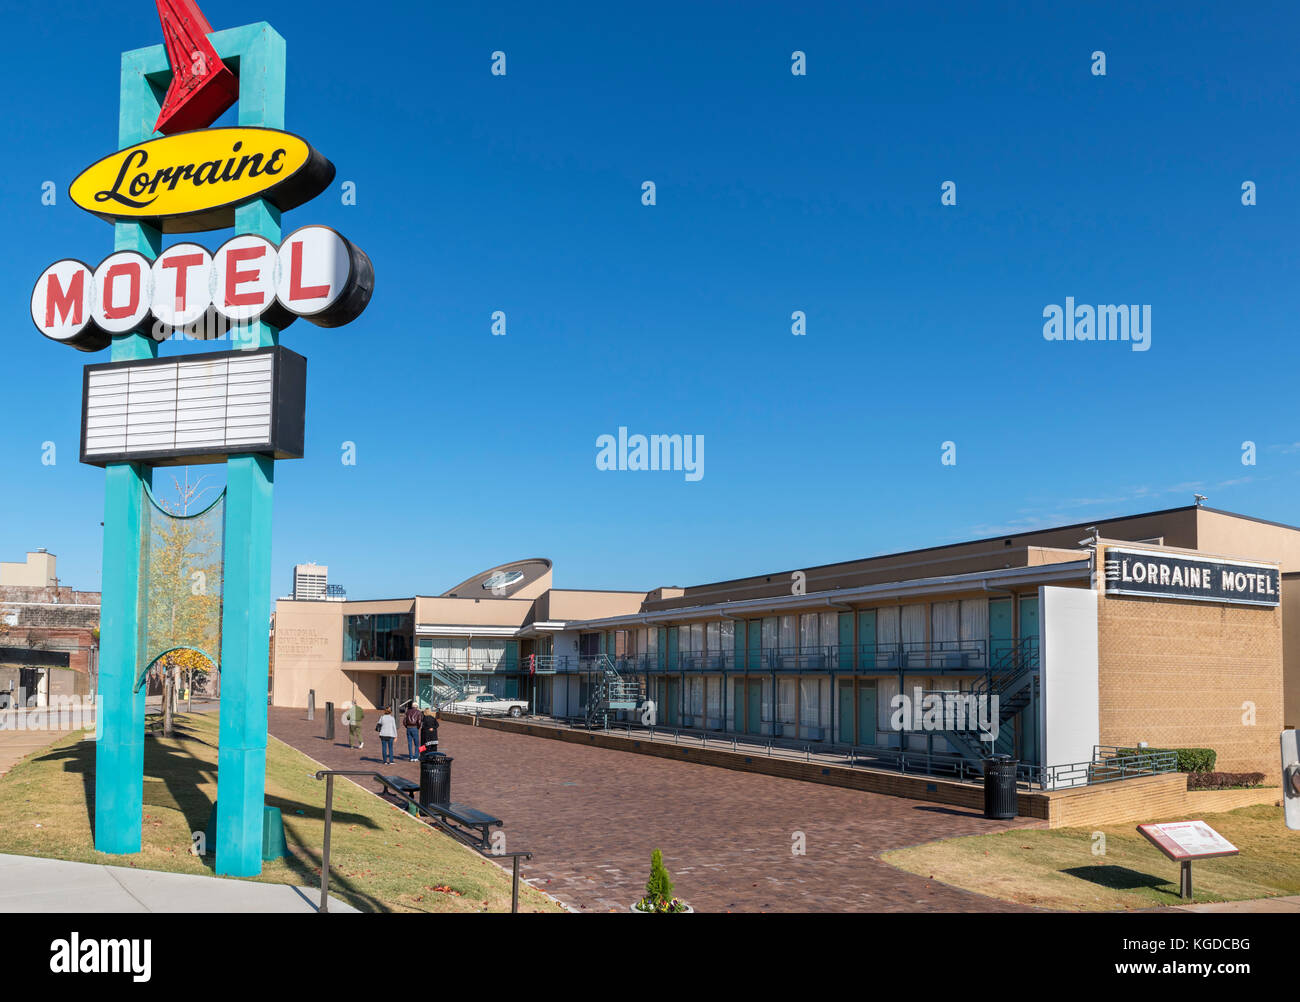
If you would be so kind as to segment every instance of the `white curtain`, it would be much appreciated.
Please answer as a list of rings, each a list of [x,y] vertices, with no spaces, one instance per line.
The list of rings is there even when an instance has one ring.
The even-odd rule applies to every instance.
[[[815,727],[820,725],[821,695],[822,679],[801,679],[799,683],[800,691],[800,723],[804,726]]]
[[[779,702],[779,713],[778,720],[783,723],[790,724],[795,723],[796,699],[796,684],[794,679],[786,678],[778,678]]]
[[[898,607],[888,607],[877,610],[876,621],[877,643],[883,645],[887,644],[891,645],[896,644],[900,641],[900,611]]]
[[[978,667],[984,664],[983,657],[986,652],[986,644],[988,636],[988,598],[962,600],[961,605],[961,640],[976,642],[978,646],[979,656],[974,656],[973,665]]]
[[[901,639],[904,644],[919,644],[925,642],[926,618],[926,607],[923,603],[901,607]]]
[[[798,646],[798,641],[796,633],[796,617],[792,615],[780,616],[780,631],[778,645],[784,653],[794,651]]]
[[[800,651],[813,652],[819,645],[819,618],[817,613],[807,613],[799,616],[799,647]]]
[[[931,641],[935,644],[956,642],[959,638],[960,624],[959,601],[954,601],[932,603],[931,610]]]

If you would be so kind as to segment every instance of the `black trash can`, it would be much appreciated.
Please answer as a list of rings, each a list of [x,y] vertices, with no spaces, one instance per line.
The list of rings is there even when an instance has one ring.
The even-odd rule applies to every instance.
[[[428,752],[421,757],[420,770],[420,804],[427,808],[433,804],[446,805],[450,803],[451,765],[453,759],[445,754],[434,752]]]
[[[1015,819],[1018,808],[1018,796],[1016,784],[1016,770],[1018,762],[1005,754],[998,754],[984,760],[984,817],[991,819]]]

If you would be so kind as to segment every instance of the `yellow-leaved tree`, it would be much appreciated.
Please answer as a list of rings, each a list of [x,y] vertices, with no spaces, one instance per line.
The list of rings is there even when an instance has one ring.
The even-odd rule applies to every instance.
[[[173,476],[176,498],[160,502],[167,514],[153,517],[149,541],[146,630],[151,654],[162,653],[151,670],[161,677],[163,692],[163,734],[172,735],[177,680],[184,671],[192,684],[195,673],[209,673],[216,667],[204,652],[216,656],[220,646],[221,584],[222,567],[219,517],[205,516],[198,507],[199,499],[213,487],[202,487],[206,476],[191,484],[187,467],[182,481]]]

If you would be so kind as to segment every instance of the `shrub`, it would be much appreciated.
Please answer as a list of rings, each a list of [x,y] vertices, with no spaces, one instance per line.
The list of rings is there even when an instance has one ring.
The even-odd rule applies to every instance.
[[[670,876],[663,863],[661,850],[655,849],[652,854],[651,867],[651,874],[646,886],[646,898],[655,905],[672,899],[673,884]]]
[[[1236,787],[1261,787],[1264,782],[1264,774],[1260,772],[1235,773],[1229,772],[1197,771],[1188,773],[1187,786],[1189,790],[1203,790],[1224,789]]]
[[[1204,748],[1179,748],[1174,750],[1177,756],[1177,768],[1179,772],[1196,773],[1213,773],[1217,760],[1217,754],[1214,749]]]
[[[663,864],[661,851],[657,849],[652,852],[651,874],[646,886],[646,895],[635,904],[636,909],[643,912],[660,913],[680,913],[688,911],[688,907],[678,899],[672,896],[673,883],[668,872]]]
[[[1172,751],[1177,759],[1175,767],[1178,772],[1193,773],[1213,772],[1217,759],[1217,752],[1209,748],[1184,748],[1166,749],[1148,748],[1144,749],[1134,748],[1118,748],[1117,754],[1126,758],[1134,765],[1155,765],[1154,757],[1158,753],[1167,753]]]

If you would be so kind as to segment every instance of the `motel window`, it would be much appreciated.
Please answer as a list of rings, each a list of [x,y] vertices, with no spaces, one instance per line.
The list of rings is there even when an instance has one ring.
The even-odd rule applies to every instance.
[[[876,618],[877,628],[877,645],[897,645],[900,641],[900,610],[897,606],[878,609]]]
[[[963,646],[978,645],[972,666],[977,667],[983,666],[988,630],[988,600],[984,598],[963,600],[961,605],[960,639],[965,642]]]
[[[455,638],[441,637],[433,639],[432,657],[446,665],[458,668],[466,667],[468,652],[468,638]]]
[[[601,653],[602,633],[584,633],[579,635],[579,655],[582,657],[595,657]]]
[[[780,616],[780,629],[778,645],[783,652],[793,652],[798,649],[797,626],[797,617],[793,615]]]
[[[800,723],[802,727],[819,727],[821,723],[821,695],[823,679],[803,679],[799,680],[800,714]]]
[[[716,622],[711,622],[706,625],[706,649],[709,653],[714,654],[718,653],[720,649],[720,628],[721,624]]]
[[[631,636],[630,631],[623,630],[615,631],[614,638],[614,655],[619,658],[626,658],[630,653],[630,646]]]
[[[822,612],[820,616],[820,643],[824,651],[830,653],[833,664],[837,655],[838,625],[838,612]]]
[[[735,647],[735,621],[728,620],[717,624],[719,628],[719,643],[717,651],[730,658],[734,653]]]
[[[658,632],[656,628],[650,628],[644,631],[645,650],[647,654],[653,655],[657,654],[658,648]]]
[[[792,678],[778,678],[778,719],[780,723],[794,726],[796,719],[796,693],[797,689],[796,680]]]
[[[697,718],[704,715],[704,677],[697,676],[689,679],[688,713]],[[702,723],[697,719],[696,726]]]
[[[484,639],[476,638],[471,641],[470,651],[470,661],[477,669],[493,671],[500,667],[506,652],[506,641],[502,639]]]
[[[778,621],[777,617],[766,617],[762,620],[761,633],[762,647],[766,650],[770,650],[775,649],[778,645]]]
[[[901,607],[901,639],[904,645],[916,645],[923,644],[926,638],[926,620],[927,607],[922,604]]]
[[[959,639],[960,625],[959,601],[934,602],[931,607],[931,640],[934,645],[945,645],[948,650]],[[937,647],[941,650],[946,647]]]
[[[818,613],[807,613],[799,616],[799,650],[805,652],[813,652],[819,645],[819,625],[820,621]]]

